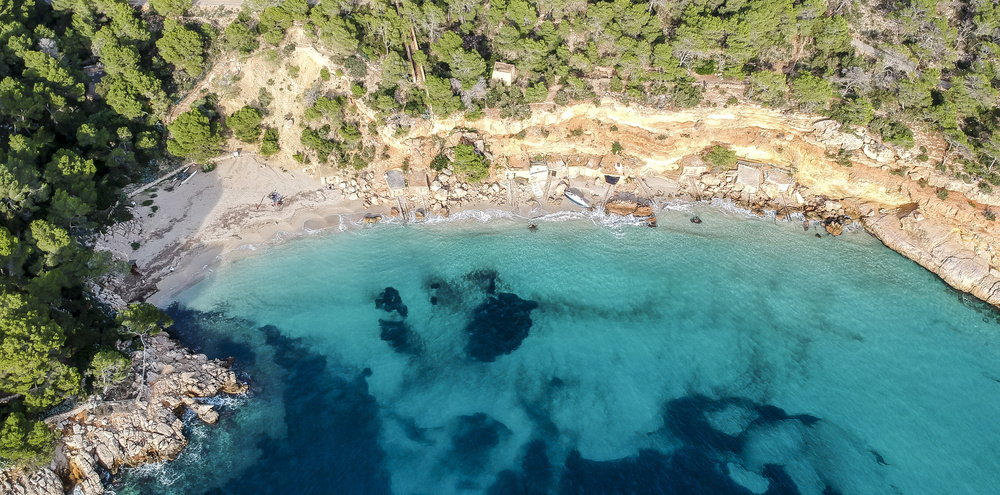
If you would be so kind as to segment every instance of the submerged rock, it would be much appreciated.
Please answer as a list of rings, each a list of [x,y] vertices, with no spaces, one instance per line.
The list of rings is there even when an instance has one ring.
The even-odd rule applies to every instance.
[[[475,309],[473,319],[465,329],[470,337],[465,349],[471,358],[478,361],[491,362],[501,355],[508,354],[516,350],[528,335],[532,323],[530,312],[538,306],[537,302],[522,299],[512,293],[500,293],[493,297],[489,297],[485,302]]]
[[[377,309],[381,309],[389,313],[394,312],[405,318],[408,312],[407,308],[402,302],[398,291],[392,287],[386,287],[386,289],[375,298],[375,304]]]
[[[485,463],[491,450],[500,444],[501,438],[510,434],[510,430],[502,423],[483,413],[478,413],[467,416],[460,416],[458,426],[453,436],[452,441],[453,458],[459,461],[463,468],[471,472],[480,469]]]
[[[388,342],[393,349],[398,352],[411,354],[415,354],[416,350],[409,325],[403,321],[399,321],[379,319],[380,335],[381,340]]]
[[[380,335],[381,340],[388,342],[395,351],[410,354],[417,354],[416,343],[408,324],[404,321],[408,314],[408,309],[402,302],[399,292],[392,287],[388,287],[376,297],[375,302],[376,308],[384,311],[389,314],[389,318],[379,319]]]

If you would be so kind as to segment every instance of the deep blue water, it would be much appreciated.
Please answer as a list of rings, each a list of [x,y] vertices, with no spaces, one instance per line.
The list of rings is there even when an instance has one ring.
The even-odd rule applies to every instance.
[[[192,443],[177,461],[128,471],[113,487],[118,493],[585,494],[712,494],[998,493],[1000,429],[1000,369],[997,315],[861,232],[819,239],[796,223],[780,223],[704,209],[700,226],[689,223],[685,212],[663,212],[658,229],[597,225],[588,220],[543,221],[533,234],[521,220],[464,221],[412,226],[383,225],[291,241],[226,266],[185,293],[172,309],[175,336],[213,357],[235,356],[237,369],[251,381],[250,396],[216,401],[224,417],[212,427],[187,420]]]

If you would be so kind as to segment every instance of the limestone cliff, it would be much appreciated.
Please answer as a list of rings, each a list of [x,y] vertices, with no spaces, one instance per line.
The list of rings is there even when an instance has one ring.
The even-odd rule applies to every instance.
[[[189,408],[204,422],[213,423],[219,418],[212,405],[200,403],[197,399],[226,394],[239,394],[247,391],[247,385],[240,383],[226,361],[211,360],[202,354],[196,354],[163,334],[148,339],[146,349],[133,356],[133,368],[137,377],[141,375],[144,357],[146,365],[146,384],[134,398],[118,401],[90,401],[70,411],[46,419],[47,424],[61,432],[54,459],[49,465],[28,473],[13,468],[0,473],[0,493],[18,495],[73,493],[83,495],[93,495],[105,493],[100,477],[103,472],[116,473],[122,467],[174,459],[187,444],[180,416]]]

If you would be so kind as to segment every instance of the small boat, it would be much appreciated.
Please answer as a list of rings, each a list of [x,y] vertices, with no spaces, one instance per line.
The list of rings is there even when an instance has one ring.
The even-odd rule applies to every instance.
[[[573,190],[565,190],[565,197],[575,204],[584,208],[589,208],[590,206],[585,199],[583,199],[582,195],[577,192]]]

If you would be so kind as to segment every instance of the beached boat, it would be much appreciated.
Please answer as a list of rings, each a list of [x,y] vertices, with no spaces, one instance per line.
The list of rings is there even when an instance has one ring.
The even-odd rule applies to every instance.
[[[590,205],[588,203],[579,192],[572,190],[566,190],[564,194],[571,202],[585,208],[589,208]]]

